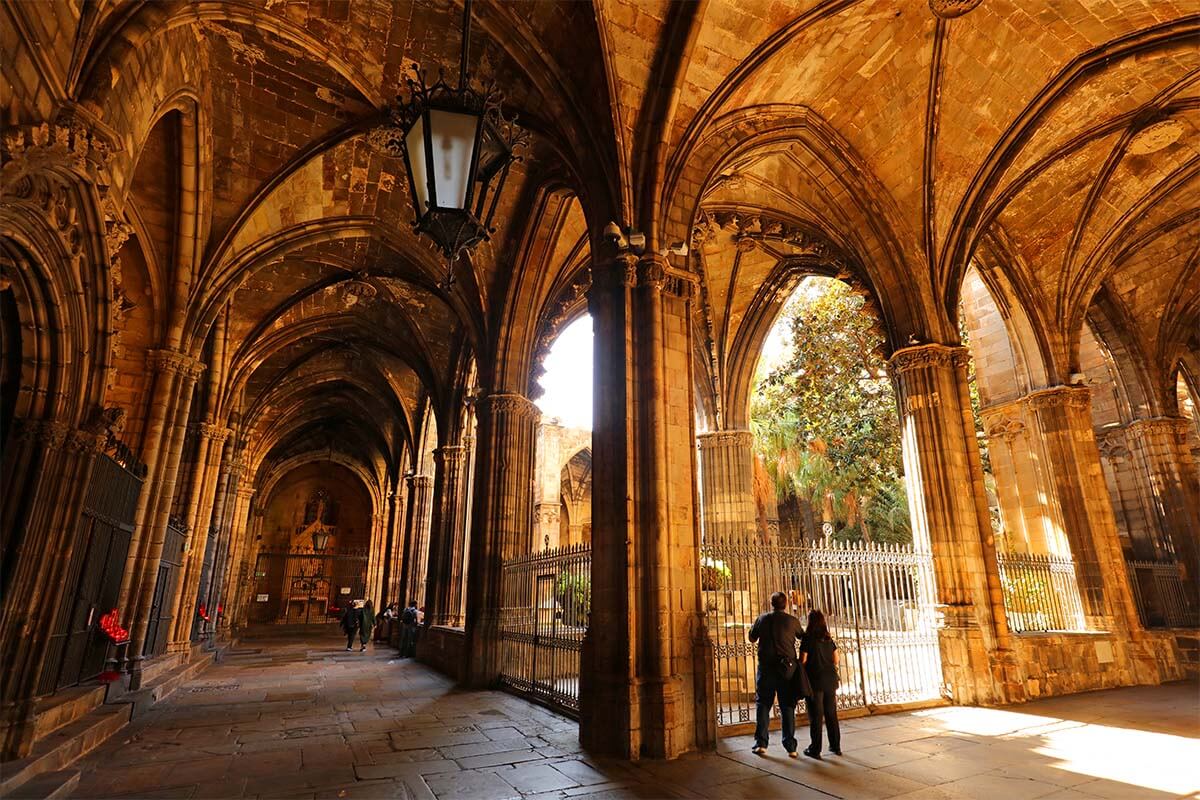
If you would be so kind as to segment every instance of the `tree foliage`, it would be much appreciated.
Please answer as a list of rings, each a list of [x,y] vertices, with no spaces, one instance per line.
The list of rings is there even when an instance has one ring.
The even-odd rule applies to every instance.
[[[873,326],[875,319],[863,309],[863,300],[840,281],[812,278],[805,280],[783,311],[779,324],[785,326],[784,356],[774,365],[761,364],[750,408],[755,444],[780,497],[792,494],[818,507],[824,519],[836,523],[839,538],[911,541],[905,492],[901,477],[900,429],[895,397]]]

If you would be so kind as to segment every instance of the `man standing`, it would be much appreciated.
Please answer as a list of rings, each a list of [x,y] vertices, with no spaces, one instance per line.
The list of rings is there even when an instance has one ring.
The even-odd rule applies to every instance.
[[[796,643],[803,635],[803,629],[799,620],[786,612],[787,595],[777,591],[771,597],[772,611],[761,615],[754,623],[749,634],[749,641],[758,643],[758,667],[756,679],[756,720],[755,743],[752,752],[759,755],[765,754],[768,746],[770,712],[777,696],[780,705],[783,745],[790,757],[798,758],[795,731],[795,709],[798,699],[792,683],[797,668]]]
[[[341,619],[341,627],[347,636],[347,642],[346,651],[352,651],[355,639],[360,627],[362,614],[357,601],[351,601],[347,606]]]
[[[404,610],[401,617],[402,626],[400,652],[400,657],[414,657],[417,634],[419,612],[416,600],[412,599],[409,604]]]
[[[359,610],[360,617],[359,624],[359,632],[361,644],[360,652],[366,652],[368,641],[376,623],[376,617],[371,600],[367,599],[363,603]]]

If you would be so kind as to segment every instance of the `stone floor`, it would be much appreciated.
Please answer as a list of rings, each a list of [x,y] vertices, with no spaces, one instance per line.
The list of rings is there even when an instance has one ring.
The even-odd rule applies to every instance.
[[[596,761],[579,752],[574,722],[502,692],[460,692],[441,676],[418,664],[396,660],[392,650],[346,653],[334,638],[309,641],[261,639],[244,642],[232,654],[81,762],[82,776],[75,798],[422,798],[488,800],[507,798],[893,798],[929,799],[1132,798],[1196,797],[1200,786],[1200,697],[1194,684],[1092,693],[1003,709],[946,707],[843,722],[844,758],[789,760],[777,743],[764,758],[750,754],[750,737],[724,739],[717,754],[641,764]]]

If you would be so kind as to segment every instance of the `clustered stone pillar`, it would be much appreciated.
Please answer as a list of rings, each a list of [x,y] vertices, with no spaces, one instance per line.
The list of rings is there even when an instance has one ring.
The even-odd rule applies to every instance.
[[[6,757],[24,757],[33,743],[29,724],[46,660],[49,642],[61,604],[74,600],[61,590],[77,540],[77,522],[86,497],[95,461],[106,440],[105,433],[74,429],[60,421],[14,420],[14,428],[4,458],[4,486],[5,585],[6,599],[27,598],[27,602],[5,602],[0,620],[0,725],[3,730],[2,754]]]
[[[404,555],[400,591],[402,604],[407,605],[410,600],[416,600],[423,605],[425,601],[425,587],[429,548],[429,536],[432,513],[433,479],[426,475],[412,475],[405,478],[408,489],[407,513],[405,518]]]
[[[198,588],[199,571],[205,555],[216,496],[221,482],[221,469],[225,443],[230,433],[229,429],[209,423],[201,423],[196,427],[200,439],[196,464],[197,474],[190,479],[198,488],[193,495],[196,499],[190,508],[187,518],[186,558],[182,575],[175,588],[171,607],[178,611],[173,618],[167,648],[168,652],[182,652],[190,646],[192,614],[183,612],[193,606]]]
[[[486,396],[477,404],[479,445],[476,449],[476,481],[469,563],[466,632],[468,651],[471,655],[464,678],[468,685],[479,687],[492,686],[498,681],[501,667],[500,618],[502,603],[502,561],[532,552],[533,490],[537,423],[541,413],[532,402],[518,394],[498,393]]]
[[[228,535],[228,550],[227,567],[224,573],[223,583],[224,607],[220,616],[214,618],[215,624],[221,632],[232,626],[236,619],[235,615],[245,579],[245,562],[250,524],[250,515],[255,488],[251,485],[241,484],[236,490],[234,511],[232,517],[232,522]]]
[[[591,616],[581,655],[580,739],[594,753],[626,758],[673,757],[687,751],[715,746],[712,650],[703,616],[698,575],[699,534],[695,498],[696,459],[691,366],[691,284],[660,257],[623,255],[594,261],[589,301],[594,326],[593,547]]]
[[[753,489],[752,432],[742,430],[723,430],[700,434],[697,438],[700,462],[703,533],[707,541],[750,542],[757,538],[757,511]]]
[[[1058,502],[1047,476],[1047,458],[1035,424],[1035,418],[1028,397],[981,409],[981,415],[987,434],[1001,517],[1011,549],[1017,552],[1042,555],[1049,554],[1070,557],[1070,551]]]
[[[434,451],[435,466],[433,508],[425,591],[426,603],[426,624],[456,627],[462,624],[461,590],[464,558],[463,496],[466,447],[462,445],[446,445]]]
[[[937,598],[944,619],[939,633],[944,679],[956,703],[977,704],[1019,700],[1021,681],[1010,643],[987,507],[979,453],[973,438],[974,426],[967,388],[966,367],[969,356],[965,348],[928,344],[903,348],[894,353],[889,364],[896,390],[902,425],[902,450],[915,547],[929,549],[933,556]]]
[[[1200,585],[1200,477],[1188,443],[1189,421],[1182,418],[1163,417],[1136,421],[1127,426],[1130,449],[1137,457],[1148,479],[1148,493],[1153,501],[1154,516],[1184,570],[1185,584],[1195,606]]]
[[[127,667],[131,673],[130,688],[140,688],[141,667],[158,569],[164,544],[167,524],[175,493],[175,487],[190,408],[193,386],[205,367],[203,363],[185,354],[170,350],[157,350],[150,353],[149,362],[157,374],[146,442],[146,462],[149,470],[147,484],[152,490],[144,492],[137,511],[131,551],[137,556],[130,559],[122,585],[122,610],[130,624],[130,643],[127,648]]]
[[[1057,386],[1031,393],[1027,398],[1034,415],[1047,460],[1047,473],[1062,516],[1063,530],[1069,543],[1087,624],[1092,630],[1112,630],[1116,627],[1128,627],[1130,610],[1136,616],[1125,576],[1125,569],[1110,498],[1103,474],[1092,425],[1089,388],[1082,386]]]

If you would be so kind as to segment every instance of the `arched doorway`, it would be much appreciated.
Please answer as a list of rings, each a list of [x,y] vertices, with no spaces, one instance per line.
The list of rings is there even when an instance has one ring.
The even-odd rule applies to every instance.
[[[250,598],[249,619],[251,623],[285,625],[322,625],[336,622],[349,601],[365,599],[372,512],[371,499],[360,478],[346,466],[324,461],[298,466],[286,474],[275,486],[265,506],[261,546],[254,567],[254,595]]]

